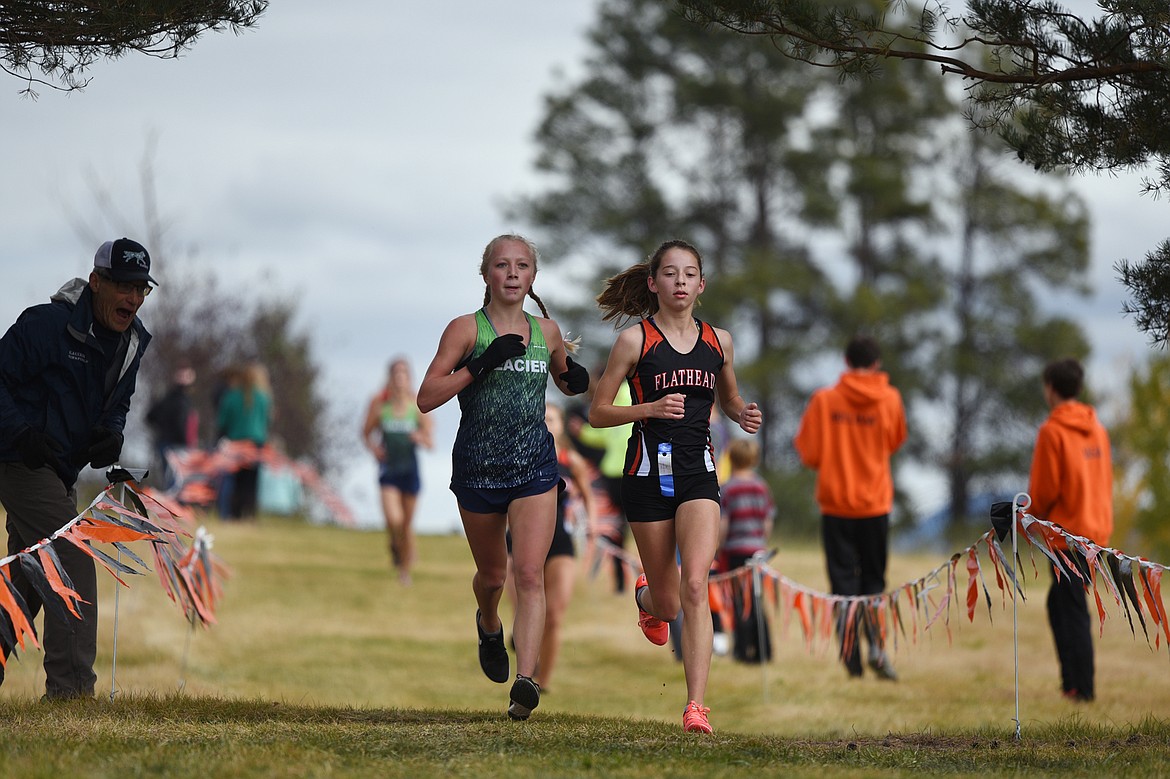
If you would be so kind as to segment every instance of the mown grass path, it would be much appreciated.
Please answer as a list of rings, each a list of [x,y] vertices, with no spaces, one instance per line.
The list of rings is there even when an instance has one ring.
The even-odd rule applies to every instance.
[[[214,628],[192,632],[150,573],[120,592],[117,694],[110,700],[113,581],[102,573],[98,699],[61,705],[38,703],[44,680],[36,650],[11,658],[0,696],[0,777],[130,776],[713,776],[1108,775],[1161,777],[1170,775],[1170,670],[1166,647],[1155,650],[1131,634],[1124,617],[1111,610],[1098,647],[1098,701],[1078,706],[1059,697],[1056,665],[1042,605],[1048,581],[1027,570],[1028,600],[1020,609],[1022,741],[1015,742],[1010,603],[996,602],[991,621],[983,605],[972,624],[958,611],[926,632],[900,639],[895,658],[901,681],[849,680],[824,646],[807,647],[796,626],[777,618],[775,661],[761,668],[715,657],[707,702],[717,735],[706,739],[680,733],[684,690],[680,663],[641,637],[628,593],[616,595],[606,567],[595,579],[584,570],[568,617],[561,667],[531,721],[512,724],[504,714],[508,687],[487,681],[476,666],[470,556],[459,537],[423,537],[414,587],[400,588],[390,570],[383,535],[267,518],[248,526],[208,522],[217,553],[233,569]],[[782,546],[774,567],[809,586],[823,587],[823,563],[818,549]],[[936,556],[897,556],[891,563],[891,583],[919,576],[941,562]]]

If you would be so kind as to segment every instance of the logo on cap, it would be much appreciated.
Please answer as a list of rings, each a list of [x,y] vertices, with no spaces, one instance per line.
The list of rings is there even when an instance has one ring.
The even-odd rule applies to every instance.
[[[137,251],[125,250],[123,253],[123,263],[129,264],[133,263],[146,270],[149,270],[149,262],[147,253],[144,251]]]

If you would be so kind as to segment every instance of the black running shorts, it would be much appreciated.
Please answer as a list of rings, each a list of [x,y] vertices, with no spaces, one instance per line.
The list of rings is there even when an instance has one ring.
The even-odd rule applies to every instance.
[[[656,476],[623,476],[621,483],[621,501],[628,522],[654,522],[673,518],[682,503],[699,499],[707,499],[719,503],[720,491],[717,476],[713,471],[691,474],[678,474],[673,480],[673,495],[664,495],[660,479]]]

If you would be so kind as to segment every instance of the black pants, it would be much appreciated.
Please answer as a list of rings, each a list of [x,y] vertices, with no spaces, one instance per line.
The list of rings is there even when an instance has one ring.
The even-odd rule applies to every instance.
[[[888,552],[889,514],[868,518],[845,518],[822,514],[822,539],[832,594],[848,596],[878,594],[884,592]],[[851,625],[848,612],[842,609],[837,616],[837,629],[841,648],[840,657],[852,675],[861,675],[860,642],[862,633],[866,636],[871,654],[884,651],[880,630],[865,610],[859,608],[853,615]]]
[[[745,620],[743,616],[747,594],[746,588],[734,587],[732,591],[733,609],[733,624],[731,628],[733,639],[733,658],[744,663],[757,663],[770,661],[772,657],[772,646],[768,621],[764,610],[765,602],[761,592],[752,589],[750,595],[752,599],[750,612]],[[744,566],[752,558],[747,555],[728,555],[728,570],[735,570]]]
[[[82,602],[77,605],[81,621],[67,613],[63,619],[46,609],[40,638],[44,651],[44,668],[46,676],[46,695],[51,698],[93,696],[96,680],[93,668],[96,656],[98,614],[96,571],[93,559],[67,541],[56,540],[53,547]],[[35,544],[60,529],[77,515],[76,491],[65,487],[59,476],[48,466],[30,470],[20,463],[0,463],[0,500],[7,512],[8,554],[14,554]],[[34,617],[42,610],[41,597],[24,576],[19,562],[9,565],[9,576]]]
[[[259,464],[243,467],[236,472],[230,502],[229,517],[235,519],[250,519],[255,518],[258,512],[258,486]]]
[[[1087,564],[1083,556],[1072,550],[1068,550],[1068,556],[1086,578],[1082,580],[1075,573],[1063,571],[1058,581],[1053,570],[1053,582],[1047,596],[1047,612],[1060,666],[1062,689],[1064,693],[1082,700],[1092,700],[1095,694],[1094,683],[1094,653],[1086,592]]]

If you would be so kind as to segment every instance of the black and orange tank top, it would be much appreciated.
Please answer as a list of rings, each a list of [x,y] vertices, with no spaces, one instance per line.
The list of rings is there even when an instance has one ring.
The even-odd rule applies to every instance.
[[[674,349],[651,317],[640,322],[643,339],[640,357],[628,382],[633,404],[652,402],[672,393],[685,394],[684,418],[677,420],[652,418],[638,421],[634,425],[627,449],[624,473],[631,476],[653,476],[709,472],[715,472],[715,461],[710,432],[710,414],[716,395],[716,379],[724,363],[723,351],[713,326],[695,318],[699,336],[691,350],[684,354]]]

